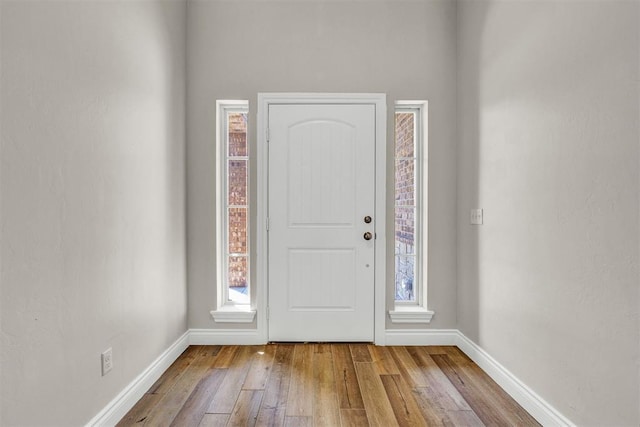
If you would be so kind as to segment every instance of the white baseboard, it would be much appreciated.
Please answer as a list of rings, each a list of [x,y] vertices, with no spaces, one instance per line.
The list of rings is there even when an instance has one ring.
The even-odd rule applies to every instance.
[[[149,389],[177,358],[182,354],[189,344],[189,331],[187,331],[156,359],[139,375],[128,385],[101,411],[92,419],[88,422],[86,426],[115,426]]]
[[[393,329],[385,331],[386,346],[400,345],[415,346],[440,345],[456,345],[538,421],[545,426],[576,426],[515,376],[480,347],[456,329],[443,330],[429,329]],[[190,329],[173,344],[87,424],[87,426],[113,426],[122,418],[189,345],[257,345],[266,343],[264,336],[254,329]]]
[[[517,402],[544,426],[576,426],[573,423],[527,386],[480,347],[457,329],[447,330],[421,329],[394,329],[385,331],[386,345],[420,346],[437,345],[456,345],[471,359],[479,366]]]
[[[385,345],[390,346],[422,346],[457,345],[459,331],[454,329],[449,330],[445,329],[389,329],[385,331]]]
[[[495,381],[517,402],[526,410],[540,423],[544,426],[576,426],[573,423],[527,386],[485,351],[459,331],[457,331],[457,346],[485,372]]]
[[[266,344],[266,339],[255,329],[189,329],[189,345],[257,345]]]

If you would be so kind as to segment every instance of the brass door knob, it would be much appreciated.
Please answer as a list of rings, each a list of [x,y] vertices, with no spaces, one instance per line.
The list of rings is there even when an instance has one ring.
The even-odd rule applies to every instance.
[[[369,232],[365,232],[363,236],[365,240],[371,240],[373,236],[371,235],[373,234]]]

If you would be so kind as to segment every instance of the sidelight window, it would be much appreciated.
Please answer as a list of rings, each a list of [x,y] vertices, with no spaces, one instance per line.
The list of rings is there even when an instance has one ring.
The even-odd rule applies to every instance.
[[[428,322],[433,314],[426,309],[427,191],[427,153],[426,111],[427,103],[422,101],[398,101],[396,105],[394,115],[395,154],[394,183],[394,258],[395,264],[394,281],[395,309],[389,313],[393,322]]]
[[[217,225],[218,241],[217,248],[218,310],[211,313],[217,321],[249,321],[237,312],[250,312],[250,265],[249,252],[250,248],[249,229],[249,152],[248,129],[248,101],[217,101],[217,121],[218,133],[216,146],[217,164]],[[237,313],[232,315],[228,312]]]
[[[419,119],[417,110],[409,108],[397,108],[395,114],[395,223],[395,300],[403,302],[416,302],[418,295],[419,263],[416,259],[420,251],[420,240],[417,235],[418,228],[421,224],[417,217],[418,203],[418,180],[421,170],[418,158],[419,145],[417,142]]]

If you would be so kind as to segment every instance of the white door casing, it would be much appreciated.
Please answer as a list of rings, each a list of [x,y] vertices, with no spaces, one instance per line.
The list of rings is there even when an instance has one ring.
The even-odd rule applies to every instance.
[[[386,112],[384,95],[284,94],[260,94],[258,114],[258,224],[265,224],[264,230],[258,229],[258,330],[268,341],[373,341],[384,345],[384,248],[385,126]],[[365,232],[371,233],[374,238],[365,240]],[[370,224],[363,221],[366,216],[372,217]]]

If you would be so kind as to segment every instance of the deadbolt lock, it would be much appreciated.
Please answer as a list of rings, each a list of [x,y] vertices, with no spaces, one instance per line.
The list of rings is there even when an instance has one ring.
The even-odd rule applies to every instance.
[[[368,224],[369,223],[371,223],[372,219],[370,216],[365,216],[364,218],[364,222]]]

